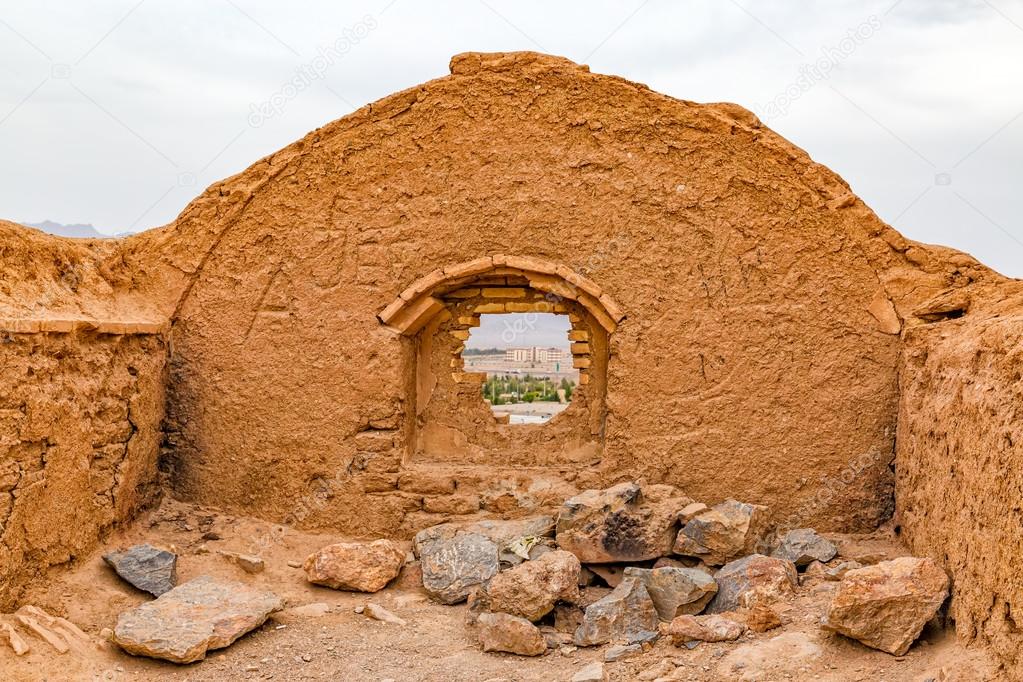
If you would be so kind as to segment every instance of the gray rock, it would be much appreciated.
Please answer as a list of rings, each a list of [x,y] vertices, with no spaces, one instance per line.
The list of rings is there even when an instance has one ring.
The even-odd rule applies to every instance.
[[[767,507],[728,500],[695,516],[682,527],[673,546],[673,552],[680,555],[696,557],[713,566],[719,566],[752,552],[765,528]]]
[[[499,569],[499,546],[486,536],[473,532],[465,532],[453,527],[435,533],[437,527],[419,532],[414,541],[414,549],[421,562],[423,586],[429,595],[442,603],[452,604],[464,601],[472,590],[497,574]]]
[[[680,615],[695,615],[704,609],[717,592],[717,584],[711,575],[703,571],[691,568],[665,567],[646,569],[635,567],[629,567],[624,570],[624,577],[635,577],[642,581],[662,621],[670,621]]]
[[[755,554],[731,562],[720,569],[715,576],[719,591],[706,608],[707,613],[722,613],[743,608],[750,609],[758,605],[769,605],[793,595],[798,582],[798,576],[794,564],[788,560]]]
[[[272,593],[253,589],[241,583],[230,581],[218,581],[208,576],[201,576],[164,593],[161,597],[120,614],[113,635],[113,641],[128,653],[162,659],[178,663],[188,663],[204,659],[207,651],[228,646],[244,634],[258,627],[274,612],[283,609],[284,601]]]
[[[572,552],[584,563],[632,562],[658,558],[669,553],[679,524],[679,512],[692,501],[675,488],[667,485],[647,485],[642,487],[635,483],[623,483],[604,490],[588,490],[567,500],[562,507],[557,523],[556,540],[559,548]]]
[[[174,588],[177,580],[176,573],[177,556],[169,551],[159,549],[149,544],[135,545],[127,550],[114,551],[103,555],[103,559],[123,579],[138,589],[158,597]]]
[[[519,541],[530,538],[544,538],[553,537],[555,528],[555,519],[551,516],[539,516],[522,519],[512,520],[486,520],[471,522],[455,522],[440,524],[420,531],[415,537],[413,544],[414,555],[419,556],[418,545],[431,540],[441,538],[449,538],[460,532],[477,534],[485,537],[497,545],[501,553],[510,552]]]
[[[813,561],[827,562],[837,555],[837,549],[834,544],[817,534],[814,530],[807,528],[789,530],[782,536],[776,549],[772,552],[772,556],[792,561],[797,567],[805,567]]]
[[[636,578],[625,578],[611,593],[586,607],[582,622],[575,632],[574,641],[578,646],[589,646],[624,640],[629,643],[633,643],[653,640],[657,635],[659,618],[655,607],[642,581]]]

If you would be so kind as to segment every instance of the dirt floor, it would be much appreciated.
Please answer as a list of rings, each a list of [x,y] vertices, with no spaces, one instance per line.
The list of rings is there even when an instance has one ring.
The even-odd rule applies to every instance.
[[[311,534],[246,518],[237,518],[168,500],[69,570],[53,575],[30,590],[28,602],[70,619],[90,635],[96,644],[60,655],[37,638],[29,637],[32,652],[19,658],[0,644],[0,678],[13,681],[68,680],[267,680],[468,681],[567,680],[588,663],[602,659],[607,647],[553,650],[537,659],[481,652],[464,624],[466,605],[443,606],[430,601],[421,589],[416,565],[407,566],[399,580],[375,595],[341,592],[308,584],[301,569],[289,566],[323,545],[343,538]],[[775,680],[959,682],[1000,679],[985,651],[964,648],[951,633],[932,626],[906,656],[894,657],[822,631],[817,624],[837,583],[823,582],[802,587],[794,601],[782,607],[785,626],[767,633],[746,636],[734,643],[697,645],[693,650],[673,646],[665,637],[642,655],[606,665],[611,680]],[[212,652],[205,661],[185,666],[132,657],[103,640],[102,629],[113,627],[118,613],[149,598],[122,582],[103,562],[100,555],[108,549],[146,541],[179,552],[179,583],[205,573],[267,588],[286,598],[289,608],[227,649]],[[835,537],[846,555],[904,555],[905,550],[885,539]],[[250,574],[227,560],[216,550],[252,551],[254,545],[264,547],[265,572]],[[374,621],[354,610],[369,601],[379,603],[408,622],[403,626]],[[324,608],[300,608],[315,603],[326,604]]]

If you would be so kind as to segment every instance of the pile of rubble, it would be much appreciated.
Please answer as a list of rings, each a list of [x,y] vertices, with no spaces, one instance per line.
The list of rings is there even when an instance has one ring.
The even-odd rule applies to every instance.
[[[904,654],[947,597],[948,577],[930,560],[907,557],[863,567],[852,561],[836,560],[837,547],[810,529],[796,529],[777,535],[768,534],[766,507],[729,500],[710,508],[692,501],[670,486],[624,483],[605,490],[590,490],[566,501],[557,519],[545,517],[524,520],[441,525],[419,532],[412,546],[422,569],[424,589],[442,603],[469,602],[468,621],[484,650],[539,656],[549,649],[615,644],[604,656],[611,661],[637,652],[663,634],[679,646],[734,640],[750,629],[759,633],[783,624],[772,606],[794,595],[800,584],[799,570],[809,579],[840,580],[840,585],[822,626],[894,655]]]
[[[840,555],[837,546],[809,528],[770,533],[766,507],[729,500],[711,507],[693,501],[671,486],[625,483],[603,490],[590,490],[566,500],[557,516],[440,524],[417,533],[410,552],[393,540],[333,543],[290,565],[304,569],[306,581],[334,589],[370,593],[384,589],[405,570],[405,579],[418,574],[428,596],[441,604],[467,603],[466,618],[470,636],[485,650],[531,656],[605,644],[604,661],[618,661],[649,649],[656,638],[665,637],[678,647],[735,640],[749,632],[763,632],[783,625],[785,605],[804,584],[820,581],[839,582],[821,627],[895,655],[903,655],[944,602],[948,591],[948,577],[931,560],[905,557],[864,566]],[[156,598],[122,613],[106,637],[127,652],[182,663],[202,660],[209,650],[227,646],[286,606],[275,594],[236,582],[202,576],[177,585],[175,554],[141,544],[103,557],[117,575]],[[14,623],[0,622],[0,631],[18,654],[29,648],[17,626],[70,643],[85,636],[71,624],[35,610],[17,614]],[[358,609],[368,617],[403,625],[402,618],[371,602]],[[221,552],[249,573],[264,569],[260,557]],[[578,671],[577,682],[606,679],[602,662]]]

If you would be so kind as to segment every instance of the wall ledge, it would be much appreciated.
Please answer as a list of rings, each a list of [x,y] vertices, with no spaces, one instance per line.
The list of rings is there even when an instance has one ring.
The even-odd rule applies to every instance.
[[[170,326],[169,321],[134,321],[100,320],[80,318],[0,318],[0,333],[15,334],[37,334],[41,333],[60,334],[69,334],[83,332],[112,335],[162,335],[168,333]]]

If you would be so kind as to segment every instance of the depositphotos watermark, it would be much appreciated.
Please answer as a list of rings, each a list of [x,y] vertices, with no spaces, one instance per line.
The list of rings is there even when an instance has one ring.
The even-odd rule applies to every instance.
[[[882,27],[881,19],[875,15],[871,15],[868,19],[852,29],[835,45],[822,47],[820,57],[813,61],[802,64],[799,68],[799,76],[789,84],[766,105],[754,107],[759,118],[765,122],[784,116],[792,104],[817,84],[829,77],[833,69],[849,57],[863,44],[875,35]]]
[[[248,123],[252,128],[259,128],[267,121],[281,114],[289,102],[324,77],[327,71],[337,63],[357,45],[368,37],[378,26],[376,18],[371,15],[366,15],[358,22],[344,29],[339,37],[327,46],[320,46],[315,57],[297,69],[295,75],[264,101],[250,104]]]

